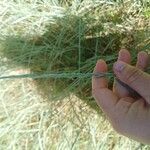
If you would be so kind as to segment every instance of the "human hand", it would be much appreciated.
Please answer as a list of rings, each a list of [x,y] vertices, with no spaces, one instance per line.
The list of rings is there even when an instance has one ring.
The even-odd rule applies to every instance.
[[[108,83],[107,79],[103,77],[102,78],[98,78],[92,77],[92,92],[93,96],[98,104],[102,109],[107,116],[114,129],[121,134],[135,140],[146,144],[150,144],[150,75],[143,72],[148,66],[149,56],[144,52],[139,52],[136,67],[130,65],[131,58],[130,53],[126,50],[120,50],[118,60],[114,65],[113,69],[115,74],[117,78],[128,85],[140,94],[142,98],[136,99],[132,97],[127,89],[121,85],[116,80],[114,83],[113,90],[108,90]],[[107,72],[107,66],[104,60],[99,60],[96,65],[95,70],[94,68],[94,73],[101,72]]]

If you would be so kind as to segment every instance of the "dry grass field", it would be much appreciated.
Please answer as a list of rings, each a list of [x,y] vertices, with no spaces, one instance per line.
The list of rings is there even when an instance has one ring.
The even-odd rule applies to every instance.
[[[5,76],[23,74],[28,74],[32,78],[4,79],[0,80],[0,150],[81,150],[150,150],[149,146],[131,140],[118,134],[113,130],[106,117],[101,111],[97,111],[97,107],[95,102],[91,97],[91,78],[84,78],[78,77],[69,79],[67,75],[60,78],[57,74],[52,78],[33,79],[29,74],[45,74],[49,72],[85,73],[92,72],[94,66],[97,59],[102,58],[106,60],[109,65],[109,70],[117,57],[118,52],[121,47],[125,47],[129,49],[133,56],[133,64],[135,60],[137,52],[141,50],[149,52],[150,48],[150,2],[146,0],[70,0],[0,0],[0,76]],[[110,85],[111,88],[112,81],[112,77]]]

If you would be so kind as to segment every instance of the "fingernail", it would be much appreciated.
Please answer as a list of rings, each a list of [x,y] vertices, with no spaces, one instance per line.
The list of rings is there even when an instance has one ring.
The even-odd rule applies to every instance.
[[[99,59],[97,62],[97,63],[104,62],[104,60],[103,59]]]
[[[117,61],[114,65],[114,67],[115,71],[120,72],[125,68],[125,63],[120,61]]]

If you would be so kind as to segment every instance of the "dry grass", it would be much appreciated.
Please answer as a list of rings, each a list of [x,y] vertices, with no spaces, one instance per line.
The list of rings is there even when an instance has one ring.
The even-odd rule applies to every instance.
[[[0,3],[0,52],[1,62],[0,60],[1,74],[11,74],[31,72],[32,73],[43,73],[60,71],[67,72],[91,72],[98,58],[104,58],[111,68],[113,62],[115,61],[117,53],[120,47],[125,47],[129,48],[134,58],[139,50],[149,51],[149,33],[150,26],[149,17],[149,1],[119,1],[115,2],[106,0],[102,1],[83,0],[82,2],[75,0],[70,1],[44,0],[30,0],[26,1],[16,0],[2,0]],[[59,80],[53,79],[34,80],[30,79],[10,80],[6,80],[0,81],[0,108],[0,149],[92,149],[144,149],[148,149],[148,146],[136,143],[115,133],[105,118],[103,114],[100,115],[88,106],[96,108],[95,102],[91,97],[91,78],[87,80],[75,79],[69,80],[63,79]]]
[[[115,132],[113,130],[111,126],[103,115],[99,115],[76,97],[72,95],[70,98],[50,103],[41,98],[36,91],[32,80],[22,80],[18,81],[14,80],[15,81],[1,81],[1,86],[3,83],[3,88],[1,88],[1,95],[0,100],[1,104],[0,113],[0,145],[1,149],[63,149],[61,150],[68,149],[81,149],[85,150],[90,149],[123,149],[144,149],[149,147],[139,144],[141,143],[136,143],[124,137],[120,136]]]

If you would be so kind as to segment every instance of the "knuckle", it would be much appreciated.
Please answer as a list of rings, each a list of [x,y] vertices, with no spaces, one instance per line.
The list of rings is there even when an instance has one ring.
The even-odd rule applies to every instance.
[[[129,72],[126,76],[126,81],[130,84],[131,84],[137,81],[142,74],[141,70],[140,72],[139,69],[135,68],[133,70]]]
[[[113,127],[116,132],[123,135],[124,132],[123,131],[122,127],[120,126],[116,127]]]
[[[91,89],[93,90],[91,92],[93,97],[95,94],[95,89]]]
[[[118,123],[114,122],[112,125],[113,128],[117,133],[122,134],[124,133],[124,129],[121,123],[120,122]]]
[[[92,91],[92,96],[95,97],[97,93],[98,89],[97,88],[93,88]]]
[[[117,114],[113,116],[110,120],[111,120],[111,124],[113,128],[117,133],[122,134],[124,133],[125,128],[124,124],[125,126],[125,123],[122,117],[121,118],[119,114],[118,116],[118,112]]]

